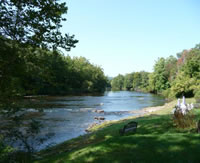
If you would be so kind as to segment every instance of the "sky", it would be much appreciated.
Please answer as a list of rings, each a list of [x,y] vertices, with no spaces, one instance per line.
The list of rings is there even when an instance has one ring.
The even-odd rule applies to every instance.
[[[200,42],[200,0],[120,0],[64,0],[67,4],[68,8],[68,12],[66,16],[67,21],[63,23],[62,32],[75,35],[75,38],[79,40],[79,44],[69,52],[65,52],[66,55],[70,55],[71,57],[82,56],[88,59],[93,64],[100,66],[104,71],[105,75],[112,77],[123,74],[140,71],[144,71],[153,72],[153,66],[158,58],[163,57],[167,57],[171,55],[176,56],[176,53],[180,52],[185,49],[190,49]]]

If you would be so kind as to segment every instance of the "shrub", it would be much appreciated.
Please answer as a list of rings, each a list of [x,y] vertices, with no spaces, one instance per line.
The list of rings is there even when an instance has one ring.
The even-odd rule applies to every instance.
[[[176,127],[181,128],[187,128],[194,127],[196,123],[195,122],[195,117],[193,113],[191,111],[184,115],[181,111],[177,110],[174,112],[173,118],[174,124],[175,122]]]

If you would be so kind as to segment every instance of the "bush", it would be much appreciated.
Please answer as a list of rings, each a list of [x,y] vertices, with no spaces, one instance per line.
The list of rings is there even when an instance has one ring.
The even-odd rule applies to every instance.
[[[195,122],[195,118],[194,113],[193,115],[191,111],[184,115],[181,111],[177,110],[174,112],[173,120],[176,126],[176,127],[181,128],[187,128],[194,127],[196,123]]]

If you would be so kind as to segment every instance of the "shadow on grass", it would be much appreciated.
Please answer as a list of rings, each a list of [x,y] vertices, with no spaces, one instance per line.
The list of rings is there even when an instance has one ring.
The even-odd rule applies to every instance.
[[[120,137],[118,130],[131,120],[124,121],[107,127],[94,133],[87,137],[83,138],[86,143],[81,146],[76,146],[72,151],[68,152],[62,152],[53,156],[46,158],[42,162],[82,162],[102,162],[100,163],[109,162],[114,162],[118,163],[125,162],[199,162],[200,160],[200,134],[192,133],[188,130],[180,130],[176,129],[173,125],[172,120],[170,115],[151,115],[151,116],[133,119],[139,123],[138,129],[136,134],[130,133]],[[58,147],[57,147],[59,152],[59,145]]]

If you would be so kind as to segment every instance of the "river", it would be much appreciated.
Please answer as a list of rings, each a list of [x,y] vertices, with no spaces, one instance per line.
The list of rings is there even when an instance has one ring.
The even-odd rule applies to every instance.
[[[55,107],[48,108],[44,108],[43,115],[39,119],[42,123],[44,127],[42,130],[42,134],[53,133],[55,134],[42,144],[36,147],[39,150],[57,144],[84,134],[87,134],[85,130],[90,124],[95,123],[99,123],[99,121],[94,119],[94,117],[98,117],[100,116],[105,118],[105,120],[118,120],[124,118],[128,116],[137,115],[129,112],[137,109],[138,110],[146,107],[162,105],[166,102],[163,97],[147,93],[136,92],[126,91],[118,91],[116,92],[110,91],[105,93],[101,96],[71,96],[53,97],[49,97],[43,102],[49,105],[55,105]],[[99,109],[104,110],[104,113],[99,113],[93,112]],[[34,112],[34,109],[28,109],[29,112]]]

